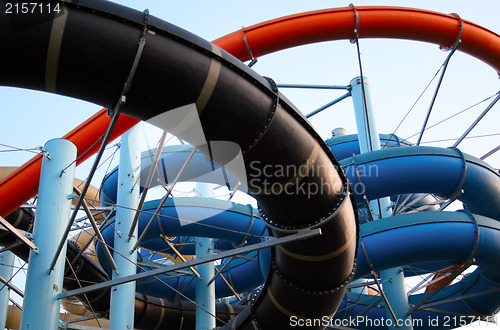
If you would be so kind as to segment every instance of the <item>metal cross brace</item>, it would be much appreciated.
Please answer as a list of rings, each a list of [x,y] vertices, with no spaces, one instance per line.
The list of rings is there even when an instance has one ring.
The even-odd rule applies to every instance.
[[[133,275],[131,275],[105,282],[92,285],[82,288],[61,293],[57,298],[60,299],[93,291],[105,289],[110,287],[159,275],[169,272],[213,261],[224,258],[230,257],[234,255],[243,254],[254,251],[275,246],[313,237],[321,234],[321,228],[302,231],[295,234],[279,238],[270,237],[269,239],[263,242],[231,250],[226,251],[196,259],[191,260],[181,263],[167,266]]]
[[[371,273],[376,284],[385,303],[386,303],[386,307],[389,309],[390,313],[393,318],[395,322],[397,322],[397,318],[386,296],[384,291],[383,290],[382,286],[379,281],[378,278],[377,274],[370,260],[363,241],[362,243],[361,241],[361,246],[366,260],[371,270]]]
[[[417,310],[433,297],[440,292],[443,288],[447,286],[457,277],[461,274],[473,264],[475,263],[475,259],[473,258],[464,264],[464,266],[457,270],[453,271],[446,281],[443,282],[435,289],[428,295],[423,299],[416,305],[411,308],[407,315],[409,316]]]
[[[25,236],[16,228],[5,219],[4,218],[0,216],[0,224],[6,229],[13,234],[25,244],[34,252],[38,254],[38,249],[32,241],[30,240]]]

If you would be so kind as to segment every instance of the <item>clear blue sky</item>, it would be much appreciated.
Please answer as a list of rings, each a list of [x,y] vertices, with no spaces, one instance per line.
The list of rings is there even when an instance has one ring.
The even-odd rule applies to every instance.
[[[447,53],[440,51],[437,46],[407,41],[381,40],[361,40],[361,47],[364,72],[371,79],[373,99],[379,132],[392,132],[445,59]],[[208,40],[212,40],[245,26],[288,14],[337,6],[348,6],[349,2],[327,1],[187,1],[171,2],[156,0],[120,0],[115,2],[141,10],[148,8],[152,14],[182,27]],[[22,148],[32,148],[43,144],[50,138],[62,136],[98,110],[100,106],[48,94],[9,88],[0,88],[2,120],[0,124],[0,143],[11,145]],[[254,67],[256,71],[281,83],[348,84],[351,79],[359,74],[355,47],[346,40],[296,48],[262,57]],[[434,123],[495,93],[499,87],[497,74],[494,70],[468,55],[457,53],[453,57],[429,123]],[[364,0],[354,3],[359,6],[372,4],[416,7],[448,13],[455,12],[465,19],[478,23],[494,31],[500,31],[500,21],[497,14],[500,7],[500,2],[494,0],[473,2],[468,0],[450,1],[370,1]],[[355,132],[351,103],[349,99],[310,120],[324,138],[329,137],[331,129],[340,126],[345,127],[350,134]],[[424,137],[424,141],[457,138],[487,105],[483,104],[448,122],[428,131]],[[305,114],[338,96],[342,92],[296,92],[285,89],[285,93]],[[433,91],[433,85],[396,133],[405,138],[419,131]],[[480,156],[500,144],[500,135],[487,138],[470,139],[461,145],[464,151]],[[470,135],[500,134],[498,126],[500,110],[494,108]],[[20,165],[32,156],[28,152],[0,152],[0,165]],[[488,161],[496,168],[500,167],[500,153]],[[453,142],[443,142],[441,146],[449,146]]]
[[[389,40],[360,40],[364,74],[370,78],[378,128],[381,133],[391,133],[444,61],[448,53],[439,50],[437,46],[413,42]],[[212,40],[241,28],[266,20],[299,12],[334,7],[348,6],[350,2],[315,0],[311,1],[279,0],[229,1],[225,0],[211,1],[116,0],[115,2],[141,10],[148,8],[151,14],[184,28],[208,40]],[[44,93],[0,87],[0,112],[2,116],[0,123],[0,143],[21,148],[32,148],[42,145],[49,139],[62,136],[102,107],[97,105]],[[291,49],[260,58],[254,69],[259,73],[272,78],[279,83],[336,84],[348,84],[351,79],[359,75],[355,46],[347,41],[338,41]],[[499,80],[496,72],[486,65],[467,55],[456,53],[451,61],[429,123],[433,124],[494,94],[499,90]],[[382,0],[378,1],[358,0],[354,5],[393,5],[428,9],[446,13],[456,12],[463,18],[479,24],[500,33],[500,1],[496,0],[440,0]],[[351,100],[346,100],[310,120],[324,138],[329,138],[331,129],[344,126],[350,134],[355,132]],[[423,141],[430,141],[457,138],[483,110],[487,103],[483,104],[427,132]],[[285,93],[305,114],[338,96],[342,92],[292,92],[286,89]],[[397,133],[401,137],[406,138],[419,131],[434,88],[432,84],[431,90],[427,92]],[[500,144],[500,135],[494,135],[490,137],[469,139],[460,146],[463,151],[479,157]],[[500,134],[500,106],[496,105],[470,136]],[[0,146],[0,166],[19,166],[32,157],[31,153],[19,151],[6,153],[7,148]],[[500,168],[500,152],[487,160],[495,168]],[[83,180],[90,165],[88,160],[76,173]],[[157,131],[149,135],[147,144],[154,147]],[[452,145],[453,140],[434,144],[446,147]],[[94,183],[98,185],[105,171],[101,170]]]

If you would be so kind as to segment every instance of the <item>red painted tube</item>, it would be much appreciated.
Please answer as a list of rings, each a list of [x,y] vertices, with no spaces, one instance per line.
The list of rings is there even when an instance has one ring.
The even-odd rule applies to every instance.
[[[38,191],[39,180],[42,161],[42,156],[39,154],[27,162],[0,182],[0,215],[5,217],[28,200],[36,195]],[[78,157],[77,164],[82,162],[98,151],[100,144],[94,142],[105,134],[111,120],[107,115],[107,109],[102,109],[63,137],[71,141],[77,146],[78,150],[77,157]],[[138,119],[122,114],[119,119],[112,134],[111,140],[116,138],[138,123]]]
[[[368,7],[350,7],[330,9],[309,12],[282,17],[244,28],[222,37],[213,42],[217,45],[242,60],[249,60],[250,56],[243,37],[245,35],[250,50],[253,56],[257,57],[284,49],[306,44],[331,40],[350,39],[354,38],[354,30],[356,26],[356,10],[359,17],[359,38],[392,38],[414,40],[432,43],[445,47],[453,46],[461,31],[460,23],[463,22],[462,42],[458,49],[481,60],[500,72],[500,36],[493,32],[472,22],[461,20],[458,16],[411,8],[370,6]]]
[[[395,7],[349,7],[321,10],[292,15],[257,24],[232,33],[213,41],[217,45],[243,61],[251,59],[243,37],[245,36],[253,56],[257,57],[291,47],[323,41],[353,38],[356,25],[355,11],[359,17],[359,37],[364,38],[392,38],[416,40],[433,43],[446,47],[452,46],[461,32],[460,22],[463,22],[462,43],[458,49],[485,62],[500,73],[500,39],[499,35],[474,23],[462,20],[454,15],[448,15],[430,11],[416,9]],[[37,194],[41,157],[37,156],[25,164],[19,169],[0,183],[0,215],[5,216]],[[65,136],[76,144],[80,153],[89,148],[105,131],[109,121],[102,110]],[[137,123],[136,119],[123,115],[120,119],[113,135],[114,139]],[[91,156],[97,149],[87,152],[80,162]]]

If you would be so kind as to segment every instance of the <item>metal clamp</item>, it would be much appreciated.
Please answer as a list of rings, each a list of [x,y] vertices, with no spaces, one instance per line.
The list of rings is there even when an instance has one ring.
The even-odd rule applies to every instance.
[[[464,155],[458,148],[454,147],[450,147],[449,149],[456,151],[463,161],[463,173],[462,178],[454,193],[449,197],[449,201],[441,205],[440,210],[444,209],[457,199],[464,193],[463,189],[467,176],[468,169],[468,165]]]
[[[353,9],[356,22],[356,26],[354,30],[354,38],[350,39],[351,44],[352,43],[356,43],[359,37],[359,15],[358,11],[354,5],[354,4],[350,3],[349,6],[349,7]]]
[[[113,108],[108,110],[108,117],[112,118],[117,114],[119,114],[122,104],[126,102],[126,96],[131,86],[132,81],[134,77],[140,60],[142,56],[143,50],[146,43],[146,35],[148,31],[149,21],[149,11],[150,10],[146,9],[143,11],[144,15],[143,28],[140,39],[138,45],[137,51],[130,71],[121,94],[117,102]]]
[[[358,169],[358,165],[356,162],[356,157],[354,153],[352,159],[353,159],[353,163],[352,163],[354,167],[358,181],[363,187],[363,200],[365,201],[366,207],[368,210],[369,215],[371,219],[372,222],[374,219],[373,213],[371,209],[370,202],[367,197],[366,195],[366,191],[365,186],[362,181],[361,178],[361,176]]]
[[[246,233],[245,234],[242,240],[235,248],[238,248],[243,246],[246,245],[247,241],[247,239],[251,234],[252,229],[255,222],[256,216],[253,208],[252,205],[248,205],[250,209],[251,216],[251,220]]]
[[[250,62],[248,65],[248,67],[252,67],[257,61],[256,57],[255,59],[252,53],[247,39],[245,33],[245,29],[246,28],[242,27],[243,40],[245,44],[247,51],[251,61]]]
[[[440,45],[439,48],[440,49],[444,51],[448,51],[450,50],[454,51],[459,47],[463,33],[464,29],[464,22],[459,15],[455,13],[453,13],[449,14],[457,18],[458,18],[459,22],[460,31],[458,36],[457,37],[455,43],[451,46],[444,46]]]
[[[476,254],[479,247],[481,231],[478,223],[477,220],[474,215],[470,212],[466,210],[461,211],[464,212],[473,220],[475,227],[475,233],[476,235],[474,239],[474,244],[472,249],[471,250],[470,254],[466,260],[467,260],[465,264],[472,264],[475,259]]]

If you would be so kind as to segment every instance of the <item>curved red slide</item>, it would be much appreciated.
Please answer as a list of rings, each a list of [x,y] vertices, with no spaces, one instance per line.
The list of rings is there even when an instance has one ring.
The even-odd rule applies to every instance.
[[[458,49],[483,61],[493,67],[496,71],[500,73],[500,36],[493,32],[474,23],[464,20],[453,14],[449,15],[431,11],[411,8],[370,6],[356,7],[349,7],[328,9],[302,13],[283,17],[271,20],[241,29],[218,39],[212,42],[244,61],[250,59],[250,50],[254,58],[277,51],[301,45],[332,40],[353,39],[356,26],[356,14],[359,19],[359,38],[391,38],[413,40],[433,43],[446,48],[454,45],[461,32],[461,24],[463,24],[463,31],[461,37],[461,43]],[[248,48],[245,42],[246,37]]]
[[[459,50],[467,53],[485,62],[500,72],[500,35],[473,23],[463,20],[454,15],[448,15],[430,11],[416,9],[395,7],[370,7],[350,7],[320,10],[287,16],[257,24],[229,34],[214,41],[214,43],[243,61],[250,59],[250,52],[255,57],[291,47],[323,41],[353,38],[358,15],[360,38],[388,38],[409,39],[433,43],[446,47],[452,46],[460,35],[462,23],[463,29]],[[41,160],[41,156],[36,156],[0,183],[0,216],[7,215],[37,193]],[[102,110],[63,137],[72,141],[78,146],[79,163],[97,151],[98,145],[86,152],[105,131],[109,123],[109,119]],[[117,137],[136,124],[138,120],[128,116],[122,115],[115,129],[112,139]]]
[[[0,214],[3,218],[12,212],[28,200],[36,195],[38,191],[39,180],[42,161],[42,155],[39,154],[28,161],[0,182]],[[77,164],[81,163],[98,151],[100,144],[95,142],[105,134],[111,120],[107,115],[107,109],[102,109],[63,137],[71,141],[76,145],[78,150],[77,158]],[[117,138],[140,121],[127,115],[121,115],[116,125],[110,140]]]

